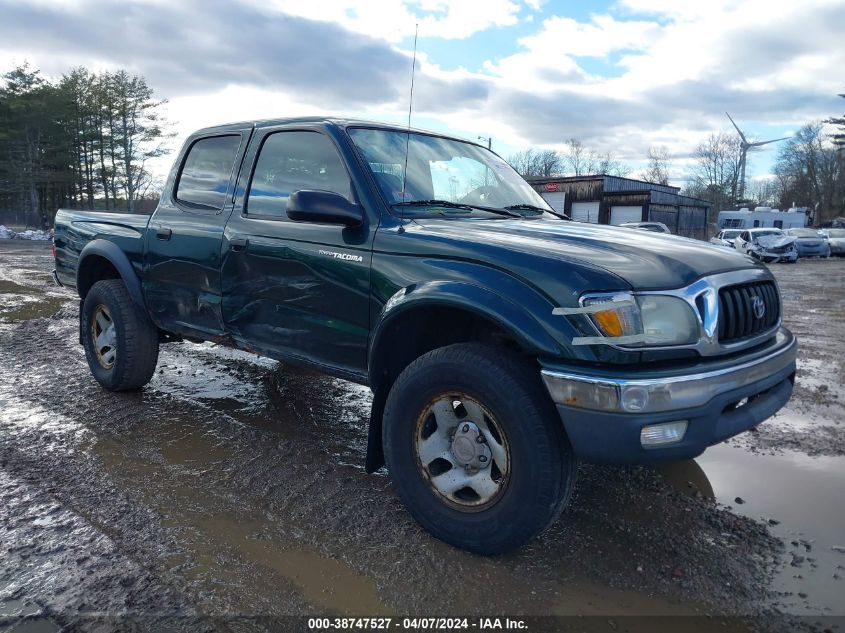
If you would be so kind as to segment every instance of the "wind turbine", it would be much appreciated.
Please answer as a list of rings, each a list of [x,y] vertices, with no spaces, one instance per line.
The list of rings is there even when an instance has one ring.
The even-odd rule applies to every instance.
[[[757,147],[787,139],[788,137],[756,142],[749,142],[743,133],[731,117],[729,113],[725,112],[741,138],[740,172],[739,183],[736,199],[741,201],[744,197],[746,162],[746,157],[749,149]]]

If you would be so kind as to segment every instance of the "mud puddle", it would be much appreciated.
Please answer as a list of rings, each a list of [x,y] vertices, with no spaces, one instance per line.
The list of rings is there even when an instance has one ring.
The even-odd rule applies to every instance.
[[[12,322],[17,322],[40,318],[46,318],[55,315],[64,304],[69,301],[69,297],[58,295],[48,295],[35,288],[0,278],[0,320]]]
[[[776,605],[785,611],[797,615],[820,613],[827,615],[845,615],[842,598],[845,593],[845,506],[845,456],[812,456],[792,451],[764,455],[753,454],[728,444],[720,444],[709,449],[694,461],[676,462],[661,466],[659,470],[670,483],[680,491],[715,500],[737,514],[766,523],[772,533],[784,541],[785,546],[771,588],[778,593]]]

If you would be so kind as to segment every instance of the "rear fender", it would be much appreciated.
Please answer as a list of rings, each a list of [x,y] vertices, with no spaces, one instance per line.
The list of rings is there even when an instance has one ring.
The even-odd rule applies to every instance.
[[[77,289],[81,299],[83,299],[92,285],[99,279],[88,279],[86,269],[86,258],[100,257],[108,261],[115,269],[126,286],[131,298],[138,306],[146,311],[140,280],[125,253],[114,243],[104,239],[94,239],[83,248],[80,254],[77,266]]]

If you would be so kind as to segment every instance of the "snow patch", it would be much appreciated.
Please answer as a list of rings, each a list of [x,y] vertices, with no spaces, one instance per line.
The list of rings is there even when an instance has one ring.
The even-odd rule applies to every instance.
[[[0,239],[16,239],[31,240],[46,241],[52,239],[52,233],[49,231],[37,230],[28,229],[22,232],[16,232],[3,225],[0,225]]]

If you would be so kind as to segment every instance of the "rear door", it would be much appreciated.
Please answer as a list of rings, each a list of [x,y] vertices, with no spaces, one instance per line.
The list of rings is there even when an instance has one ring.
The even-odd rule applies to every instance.
[[[225,229],[226,250],[223,267],[223,316],[228,330],[242,345],[276,357],[295,357],[358,374],[365,372],[369,326],[369,295],[371,252],[378,214],[364,210],[363,225],[355,227],[292,221],[285,215],[289,194],[299,190],[325,190],[341,194],[353,203],[359,201],[353,176],[339,149],[346,140],[335,130],[318,127],[277,127],[256,132],[244,163],[253,166],[241,175],[235,209]]]
[[[145,299],[152,318],[157,325],[168,331],[208,339],[224,334],[221,307],[221,248],[224,225],[232,208],[232,199],[237,172],[251,129],[222,129],[212,134],[195,136],[187,141],[165,188],[165,194],[151,219],[146,233],[143,284]]]

